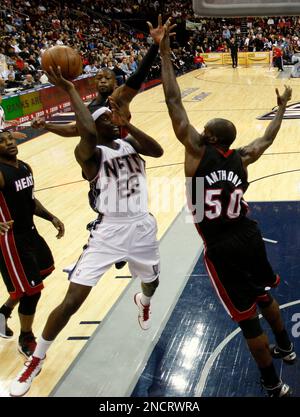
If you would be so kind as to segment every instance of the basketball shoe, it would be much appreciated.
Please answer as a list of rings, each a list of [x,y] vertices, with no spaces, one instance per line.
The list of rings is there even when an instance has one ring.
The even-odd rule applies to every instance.
[[[35,349],[36,345],[36,340],[33,333],[29,332],[19,336],[18,351],[22,354],[28,359],[31,357]]]
[[[142,293],[136,293],[134,297],[134,301],[137,306],[139,310],[138,319],[140,326],[143,330],[148,330],[150,327],[150,317],[151,313],[150,308],[150,304],[146,306],[143,305],[141,301]]]
[[[31,386],[33,379],[40,373],[43,364],[43,360],[39,358],[32,356],[30,360],[25,363],[23,368],[16,378],[16,379],[12,381],[10,388],[10,396],[16,397],[20,397],[26,394],[29,390]]]
[[[294,347],[292,342],[289,350],[284,350],[275,345],[270,345],[270,352],[273,358],[278,359],[282,359],[285,363],[289,364],[293,364],[296,362],[297,358],[296,352],[294,351]]]
[[[262,378],[261,380],[262,386],[265,390],[268,396],[271,397],[287,397],[291,396],[291,390],[289,386],[281,381],[276,385],[274,386],[268,386],[264,385],[264,382]]]

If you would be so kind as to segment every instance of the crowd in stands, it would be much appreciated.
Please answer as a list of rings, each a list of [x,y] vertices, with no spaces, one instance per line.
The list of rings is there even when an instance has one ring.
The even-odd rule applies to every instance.
[[[228,51],[229,38],[235,37],[240,51],[268,51],[275,47],[282,50],[285,63],[291,63],[293,55],[300,50],[300,16],[265,18],[205,18],[194,14],[191,0],[183,1],[157,0],[73,0],[71,8],[67,2],[52,0],[14,0],[2,0],[0,15],[0,93],[35,87],[48,81],[41,68],[41,56],[46,49],[54,45],[68,45],[78,50],[82,57],[84,73],[94,74],[102,67],[108,67],[116,72],[120,84],[136,69],[151,42],[151,37],[147,35],[146,19],[155,24],[158,14],[162,13],[164,19],[171,16],[180,29],[180,34],[173,44],[173,61],[177,75],[194,68],[199,68],[205,64],[199,53]],[[160,70],[159,60],[153,66],[149,78],[159,77]],[[144,30],[134,29],[142,20],[144,24]]]

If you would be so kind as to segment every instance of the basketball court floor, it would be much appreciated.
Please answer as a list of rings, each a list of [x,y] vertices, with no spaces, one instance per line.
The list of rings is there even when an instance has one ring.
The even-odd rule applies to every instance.
[[[132,122],[158,140],[164,149],[164,155],[158,159],[146,158],[150,203],[150,211],[157,217],[162,266],[161,283],[152,302],[152,328],[146,332],[140,331],[133,296],[139,289],[139,281],[131,279],[128,269],[117,270],[112,268],[93,290],[82,308],[75,314],[49,350],[42,372],[35,380],[27,396],[32,397],[54,396],[59,397],[237,397],[264,396],[259,384],[259,374],[237,327],[227,315],[215,294],[202,263],[202,243],[186,211],[183,168],[184,148],[176,139],[171,127],[161,85],[138,95],[131,104]],[[250,186],[245,196],[251,207],[250,215],[260,222],[270,259],[275,269],[282,277],[281,285],[273,293],[280,303],[287,327],[291,332],[296,351],[300,356],[300,288],[298,282],[300,271],[299,257],[300,241],[299,225],[300,205],[300,127],[297,106],[300,101],[300,80],[290,79],[288,70],[279,75],[273,68],[263,67],[238,68],[222,67],[196,70],[178,78],[185,106],[192,124],[200,131],[209,119],[219,117],[230,119],[237,126],[238,134],[235,147],[239,147],[262,135],[269,122],[258,118],[271,112],[276,103],[275,87],[282,91],[285,83],[293,87],[292,107],[289,111],[275,142],[258,162],[249,167]],[[66,235],[62,240],[55,240],[56,231],[50,223],[37,218],[36,225],[52,249],[56,263],[56,270],[46,281],[34,324],[34,333],[39,336],[50,312],[62,299],[68,286],[67,276],[61,270],[77,259],[89,235],[84,226],[95,217],[87,201],[88,184],[83,181],[73,153],[78,138],[62,138],[45,131],[39,136],[19,145],[19,158],[31,164],[35,177],[36,197],[51,211],[65,223]],[[12,340],[0,339],[0,396],[7,396],[10,382],[23,366],[24,359],[17,351],[17,337],[20,329],[16,310],[8,322],[15,334]],[[292,386],[295,397],[300,395],[300,364],[288,366],[276,361],[276,367],[285,381]],[[7,298],[5,286],[0,281],[0,304]]]

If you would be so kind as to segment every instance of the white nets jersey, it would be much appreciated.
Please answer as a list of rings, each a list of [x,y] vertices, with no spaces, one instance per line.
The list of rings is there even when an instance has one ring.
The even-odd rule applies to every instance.
[[[148,212],[148,199],[145,169],[145,162],[139,155],[129,142],[119,139],[114,141],[118,145],[118,149],[113,149],[99,144],[98,147],[101,151],[101,161],[97,177],[90,182],[89,202],[93,210],[108,217],[114,217],[131,218]]]

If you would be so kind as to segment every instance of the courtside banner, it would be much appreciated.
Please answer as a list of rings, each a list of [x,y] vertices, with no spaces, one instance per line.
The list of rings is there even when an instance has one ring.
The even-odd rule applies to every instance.
[[[42,105],[41,98],[39,92],[40,91],[34,91],[30,90],[33,91],[25,95],[20,95],[19,99],[21,104],[23,115],[24,116],[31,113],[35,113],[41,110],[43,106]]]
[[[270,53],[268,52],[248,52],[247,55],[247,59],[248,65],[265,64],[269,64],[270,62]]]
[[[88,77],[90,78],[79,79],[76,83],[76,88],[80,95],[83,100],[88,100],[94,97],[97,91],[97,88],[96,81],[95,77]]]
[[[247,53],[245,52],[239,52],[238,55],[238,65],[240,65],[244,66],[248,64],[247,61]]]
[[[244,66],[260,64],[270,64],[270,52],[238,52],[238,65]],[[218,65],[232,65],[232,60],[230,51],[223,53],[203,53],[199,54],[203,57],[205,63],[207,66]]]
[[[204,60],[205,64],[210,65],[221,65],[223,64],[222,53],[203,53],[199,55],[202,56]]]
[[[5,114],[5,119],[8,120],[12,120],[21,118],[23,115],[23,110],[21,101],[19,95],[13,95],[8,98],[4,96],[2,102],[1,106],[3,107]]]
[[[66,108],[70,106],[69,96],[61,89],[49,84],[48,85],[31,90],[23,91],[7,96],[3,96],[2,104],[5,114],[6,122],[13,121],[19,123],[24,123],[38,117],[46,116],[56,112],[62,111]],[[91,99],[96,96],[97,92],[96,88],[95,77],[86,76],[84,75],[74,81],[76,88],[80,95],[84,100]]]
[[[232,65],[232,62],[231,53],[222,53],[223,66],[224,65],[230,65],[228,64]]]

